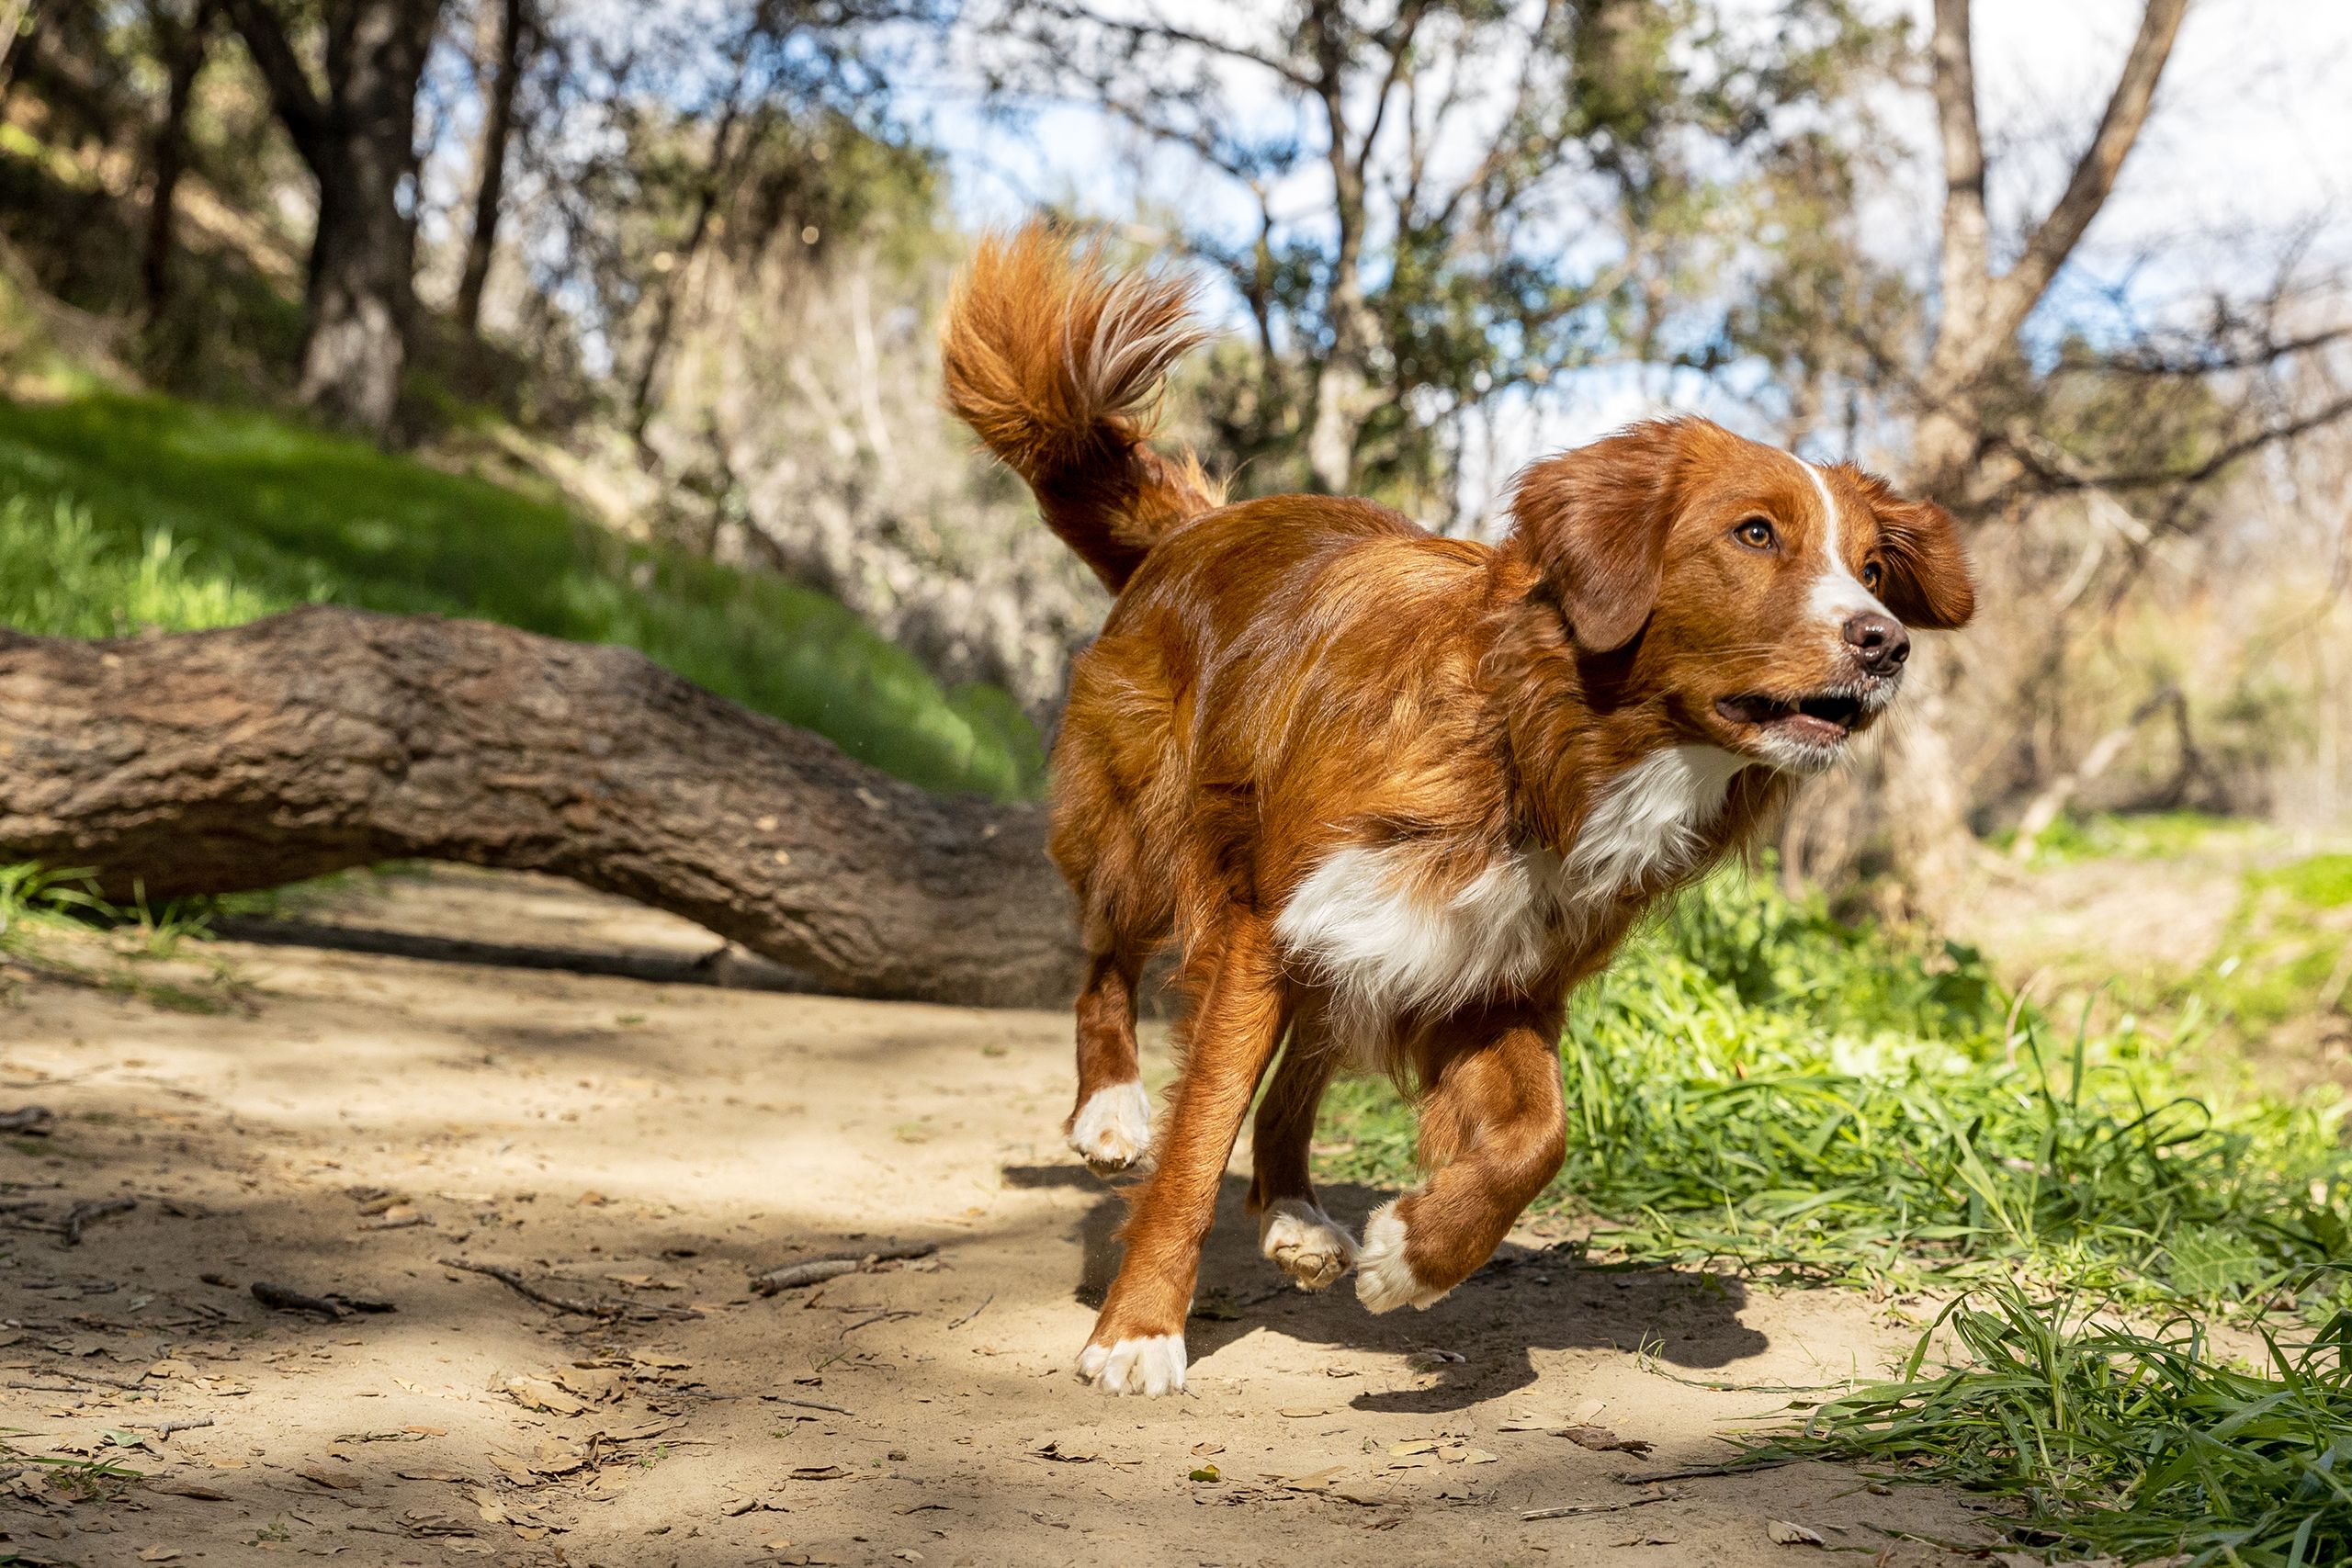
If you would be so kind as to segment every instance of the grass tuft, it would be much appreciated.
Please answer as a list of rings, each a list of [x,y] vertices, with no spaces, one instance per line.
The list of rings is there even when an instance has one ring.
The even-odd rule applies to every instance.
[[[2052,1551],[2098,1552],[2132,1563],[2186,1552],[2188,1563],[2227,1562],[2248,1568],[2308,1568],[2352,1561],[2352,1378],[2343,1319],[2301,1347],[2263,1337],[2258,1365],[2229,1360],[2192,1316],[2143,1331],[2003,1287],[1956,1303],[1939,1321],[1962,1358],[1935,1376],[1922,1373],[1937,1329],[1923,1337],[1894,1382],[1858,1390],[1820,1407],[1803,1431],[1782,1436],[1758,1457],[1781,1453],[1892,1464],[1898,1478],[1952,1482],[2016,1500],[2024,1516],[2007,1526],[2014,1539]]]

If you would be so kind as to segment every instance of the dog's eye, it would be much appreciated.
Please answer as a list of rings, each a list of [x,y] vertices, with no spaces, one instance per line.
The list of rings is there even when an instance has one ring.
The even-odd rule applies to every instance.
[[[1741,522],[1733,532],[1742,543],[1758,549],[1770,549],[1776,545],[1777,537],[1772,525],[1762,517],[1751,517]]]
[[[1874,593],[1878,591],[1883,577],[1883,571],[1880,564],[1874,560],[1866,563],[1862,569],[1860,580],[1865,589]]]

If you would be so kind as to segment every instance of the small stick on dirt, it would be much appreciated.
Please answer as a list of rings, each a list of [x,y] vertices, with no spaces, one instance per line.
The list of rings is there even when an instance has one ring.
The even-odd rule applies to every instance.
[[[443,1267],[481,1275],[498,1280],[527,1300],[561,1313],[605,1318],[620,1315],[624,1308],[559,1296],[540,1290],[527,1283],[516,1270],[503,1266],[478,1263],[453,1258],[445,1258],[438,1260]]]
[[[13,1390],[57,1393],[85,1393],[94,1392],[91,1388],[77,1384],[43,1383],[19,1380],[9,1380],[5,1386]]]
[[[837,1405],[797,1397],[771,1394],[763,1396],[770,1401],[792,1406],[831,1413],[853,1417],[854,1413]]]
[[[69,1371],[60,1371],[56,1375],[96,1383],[123,1391],[141,1391],[150,1386],[141,1379],[122,1380],[76,1368]]]
[[[888,1246],[854,1254],[840,1254],[811,1259],[752,1277],[750,1284],[754,1292],[763,1296],[822,1282],[854,1272],[870,1271],[879,1262],[913,1259],[930,1256],[939,1251],[937,1242]]]
[[[919,1312],[911,1310],[886,1310],[849,1325],[841,1330],[837,1337],[845,1337],[847,1333],[876,1323],[922,1315]]]
[[[331,1292],[327,1299],[351,1313],[376,1314],[392,1313],[398,1310],[396,1304],[387,1300],[352,1296],[340,1292]]]
[[[256,1280],[250,1285],[250,1293],[258,1301],[274,1310],[309,1313],[339,1322],[345,1315],[344,1309],[333,1302],[268,1281]]]
[[[1550,1519],[1621,1511],[1655,1503],[1679,1499],[1683,1495],[1675,1492],[1661,1492],[1651,1495],[1611,1503],[1600,1503],[1562,1506],[1523,1511],[1520,1517],[1523,1523]]]
[[[995,1292],[991,1292],[989,1295],[967,1313],[951,1321],[947,1326],[951,1331],[959,1328],[976,1318],[992,1303]]]
[[[167,1440],[175,1434],[182,1431],[212,1427],[215,1424],[213,1417],[205,1416],[186,1420],[170,1420],[151,1424],[130,1423],[125,1425],[130,1429],[154,1432],[160,1440]]]
[[[137,1207],[136,1198],[121,1197],[106,1200],[90,1201],[75,1204],[66,1213],[61,1228],[62,1245],[71,1247],[81,1244],[85,1225],[100,1219],[129,1213]]]
[[[47,1136],[53,1131],[54,1114],[46,1108],[37,1105],[28,1105],[0,1113],[0,1133],[29,1136]]]
[[[1768,1457],[1658,1472],[1621,1473],[1616,1479],[1623,1484],[1645,1485],[1674,1481],[1735,1475],[1777,1468],[1798,1462],[1796,1456]]]

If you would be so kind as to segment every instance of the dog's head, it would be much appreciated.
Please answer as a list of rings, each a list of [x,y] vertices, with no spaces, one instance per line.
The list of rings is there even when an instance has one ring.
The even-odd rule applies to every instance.
[[[1885,482],[1847,463],[1825,468],[1742,438],[1702,419],[1650,422],[1530,467],[1518,479],[1512,503],[1521,548],[1562,615],[1580,662],[1606,661],[1629,690],[1657,694],[1687,736],[1789,771],[1815,772],[1832,764],[1896,695],[1910,649],[1908,628],[1958,628],[1974,609],[1970,572],[1949,514],[1933,502],[1899,498]]]

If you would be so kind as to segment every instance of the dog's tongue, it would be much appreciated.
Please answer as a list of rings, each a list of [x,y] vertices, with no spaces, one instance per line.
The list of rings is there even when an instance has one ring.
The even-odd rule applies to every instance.
[[[1799,711],[1779,720],[1778,728],[1813,741],[1833,743],[1843,739],[1848,733],[1847,727],[1833,720]]]

